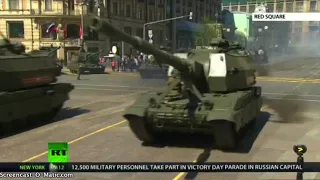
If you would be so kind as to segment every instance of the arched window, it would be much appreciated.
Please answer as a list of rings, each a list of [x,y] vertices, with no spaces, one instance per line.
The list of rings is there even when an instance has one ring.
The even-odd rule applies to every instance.
[[[76,39],[80,38],[80,26],[76,24],[67,24],[65,28],[65,38],[72,39]]]
[[[52,32],[47,32],[48,27],[53,23],[47,23],[42,25],[41,26],[41,38],[51,38],[56,39],[57,35],[57,32],[51,31]]]

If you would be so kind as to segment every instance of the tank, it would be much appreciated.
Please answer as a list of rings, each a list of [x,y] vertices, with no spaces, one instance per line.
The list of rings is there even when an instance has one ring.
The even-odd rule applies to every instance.
[[[225,39],[217,39],[213,41],[210,48],[206,49],[197,49],[184,54],[178,54],[179,57],[173,55],[156,48],[152,45],[138,37],[134,37],[127,34],[116,28],[107,21],[98,17],[92,18],[92,28],[108,36],[116,36],[120,41],[124,41],[140,51],[154,56],[157,61],[170,65],[168,72],[171,77],[165,90],[161,92],[148,92],[143,94],[129,107],[125,110],[124,117],[129,123],[130,128],[137,138],[144,142],[152,143],[159,139],[158,133],[172,132],[201,133],[212,136],[216,144],[219,149],[236,149],[243,130],[245,130],[253,123],[260,113],[262,104],[261,91],[261,87],[255,86],[256,82],[255,71],[251,65],[249,54],[240,47],[239,44],[229,44]]]
[[[4,134],[8,133],[17,128],[23,128],[31,124],[43,122],[50,122],[63,106],[64,102],[69,99],[69,92],[73,90],[74,86],[68,83],[57,83],[57,74],[56,59],[49,55],[51,53],[39,51],[38,53],[24,53],[25,47],[21,44],[11,44],[9,40],[5,39],[0,41],[0,81],[1,85],[0,90],[0,104],[1,108],[0,115],[0,133]]]
[[[67,68],[73,73],[77,73],[77,72],[79,69],[79,64],[80,66],[80,73],[86,73],[99,74],[103,74],[105,71],[105,66],[101,65],[100,62],[99,55],[101,52],[101,51],[93,53],[89,52],[82,51],[80,50],[79,52],[75,54],[71,57],[71,61],[68,63]]]

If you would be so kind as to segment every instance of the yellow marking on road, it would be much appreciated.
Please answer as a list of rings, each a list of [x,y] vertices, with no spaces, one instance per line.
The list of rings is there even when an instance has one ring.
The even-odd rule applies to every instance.
[[[174,180],[178,180],[183,176],[185,175],[185,172],[182,172],[180,173],[176,176],[172,179]],[[197,163],[197,160],[195,160],[191,163]]]
[[[257,81],[260,82],[258,81],[277,82],[283,82],[300,83],[305,83],[318,84],[320,83],[320,79],[301,78],[289,78],[273,77],[257,77]]]
[[[119,122],[105,127],[90,133],[73,140],[69,141],[68,143],[69,145],[79,141],[87,138],[98,133],[102,132],[115,127],[120,125],[126,122],[126,120],[124,120]],[[44,152],[39,154],[22,161],[23,162],[29,162],[41,157],[47,154],[49,152],[47,151]]]
[[[179,174],[175,176],[172,180],[178,180],[182,178],[182,176],[183,176],[187,173],[183,172],[180,172]],[[269,107],[266,105],[264,105],[261,109],[261,110],[265,110],[265,108]],[[191,163],[197,163],[197,160],[195,160]]]

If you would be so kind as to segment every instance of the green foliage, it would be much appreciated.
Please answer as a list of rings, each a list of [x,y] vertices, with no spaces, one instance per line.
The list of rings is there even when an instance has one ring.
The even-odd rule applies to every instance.
[[[195,34],[195,45],[198,46],[208,46],[213,39],[217,38],[221,38],[221,24],[219,24],[211,20],[207,17],[204,17],[201,23],[201,27]]]

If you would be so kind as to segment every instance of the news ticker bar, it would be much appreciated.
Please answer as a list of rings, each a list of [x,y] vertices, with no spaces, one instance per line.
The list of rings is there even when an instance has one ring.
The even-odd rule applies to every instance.
[[[0,163],[0,172],[320,172],[320,162],[306,162],[301,165],[294,162],[267,162],[259,163],[247,162],[209,163],[174,163],[170,162],[166,163],[117,163],[119,162],[111,163],[112,162],[104,163],[90,163],[84,162],[82,163],[78,162],[76,163]]]

